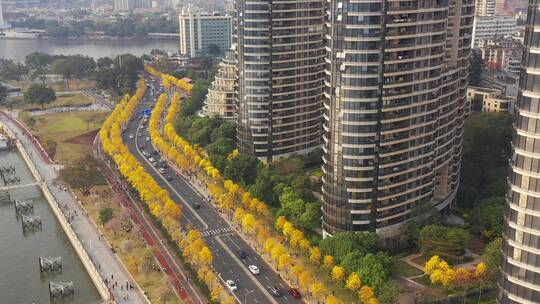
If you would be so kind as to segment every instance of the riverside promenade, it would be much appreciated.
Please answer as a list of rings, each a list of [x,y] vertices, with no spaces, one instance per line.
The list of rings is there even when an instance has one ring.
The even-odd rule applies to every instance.
[[[0,110],[0,124],[6,127],[19,140],[21,153],[29,165],[31,170],[42,188],[43,193],[48,200],[54,213],[80,257],[82,262],[105,302],[110,303],[150,303],[120,260],[111,249],[107,242],[102,238],[93,221],[88,217],[80,204],[69,190],[56,185],[57,173],[62,166],[54,163],[43,152],[42,148],[32,135],[26,130],[8,113]],[[58,208],[54,207],[58,201]],[[131,286],[133,288],[125,288]]]

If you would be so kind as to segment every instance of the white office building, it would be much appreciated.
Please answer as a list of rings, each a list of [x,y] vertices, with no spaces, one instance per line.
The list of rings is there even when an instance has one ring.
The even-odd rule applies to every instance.
[[[517,33],[517,21],[515,17],[511,16],[475,16],[473,24],[473,48],[479,48],[481,40],[490,40],[499,37],[503,37],[512,36]]]

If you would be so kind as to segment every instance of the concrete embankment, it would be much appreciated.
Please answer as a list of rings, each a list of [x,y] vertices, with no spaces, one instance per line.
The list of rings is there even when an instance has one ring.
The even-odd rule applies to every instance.
[[[62,212],[59,203],[52,194],[27,152],[24,146],[17,140],[17,147],[21,155],[36,181],[43,195],[48,203],[56,218],[81,261],[104,302],[110,303],[114,303],[114,300],[112,300],[108,289],[101,278],[98,271],[78,238]],[[0,122],[0,126],[5,130],[9,137],[16,138],[9,128],[7,128],[3,122]]]

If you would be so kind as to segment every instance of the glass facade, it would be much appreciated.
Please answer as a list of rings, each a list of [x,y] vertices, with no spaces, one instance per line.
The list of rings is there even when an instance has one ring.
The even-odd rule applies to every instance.
[[[539,0],[530,0],[529,4],[524,42],[525,49],[522,61],[522,68],[516,108],[517,114],[515,118],[512,144],[513,152],[510,162],[509,190],[507,196],[508,205],[503,233],[502,251],[503,259],[500,269],[498,303],[540,303],[540,23]]]
[[[324,0],[236,0],[236,11],[237,77],[238,110],[237,129],[239,151],[243,154],[253,155],[266,162],[296,153],[307,153],[320,146],[321,141],[322,105],[324,51],[323,36]]]
[[[327,50],[325,74],[323,141],[323,230],[329,235],[342,231],[376,231],[384,240],[400,236],[403,222],[410,218],[412,208],[422,203],[432,204],[437,211],[447,208],[455,196],[459,180],[462,138],[474,4],[474,0],[413,0],[407,1],[385,0],[329,1],[327,27]]]
[[[231,48],[232,32],[232,16],[225,16],[203,12],[192,7],[188,7],[179,14],[179,26],[180,54],[194,57],[205,54],[208,50],[210,46],[217,46],[223,54]]]

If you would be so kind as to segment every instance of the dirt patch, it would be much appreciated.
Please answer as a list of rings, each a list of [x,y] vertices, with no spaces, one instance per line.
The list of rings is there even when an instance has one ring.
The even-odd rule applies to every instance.
[[[421,256],[419,256],[417,257],[413,259],[412,258],[412,262],[420,266],[420,267],[424,267],[424,266],[426,262],[427,261],[425,257]]]
[[[88,145],[88,146],[92,145],[93,141],[95,137],[99,131],[99,129],[97,129],[92,131],[76,136],[63,141],[65,143],[77,144],[84,145]]]

